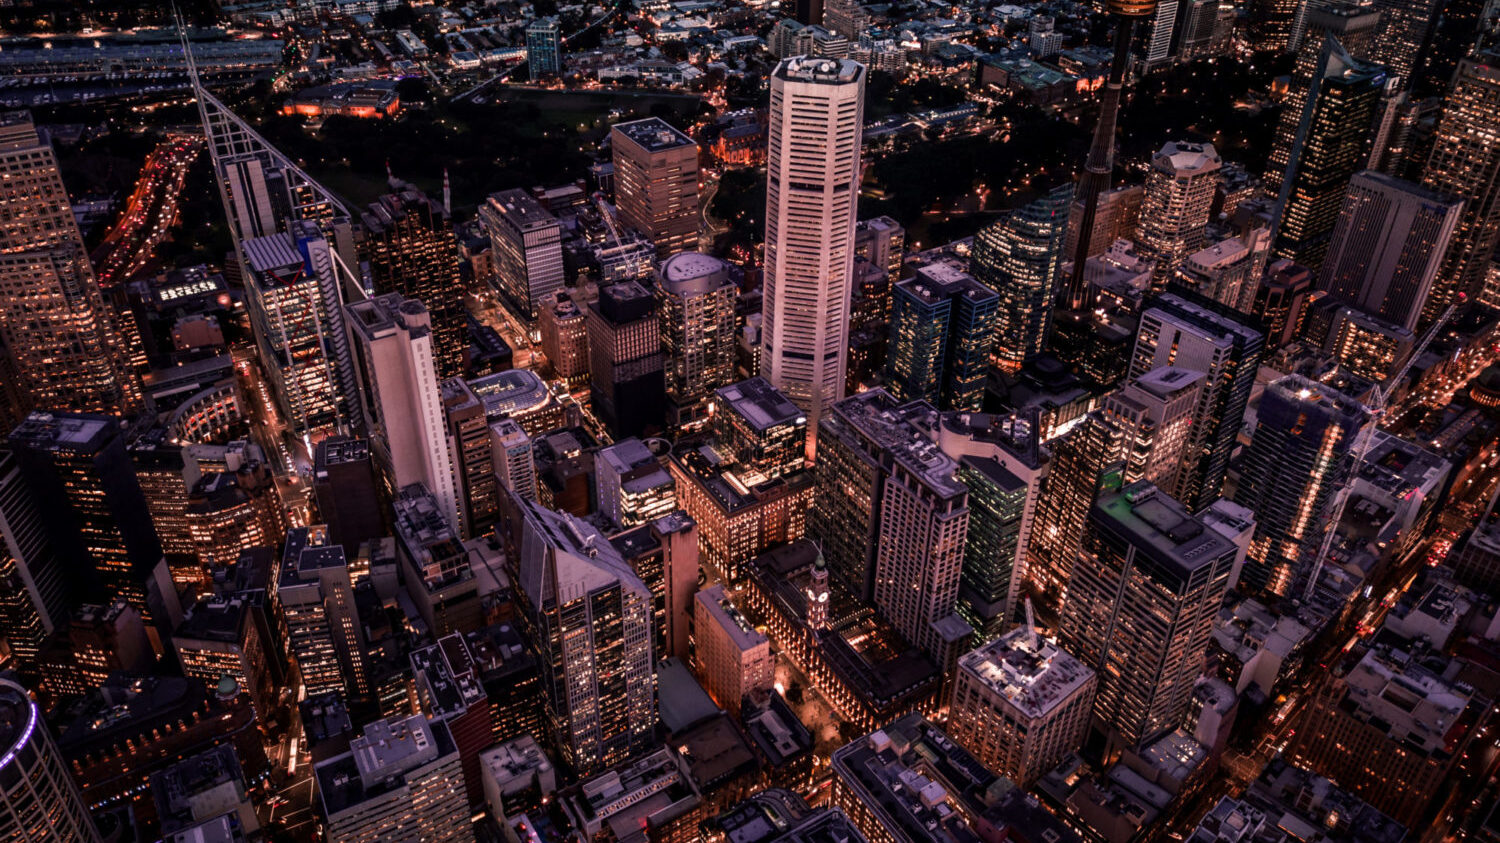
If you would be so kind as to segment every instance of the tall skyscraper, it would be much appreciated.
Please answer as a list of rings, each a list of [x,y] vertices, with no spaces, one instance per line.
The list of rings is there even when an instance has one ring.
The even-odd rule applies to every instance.
[[[490,425],[491,453],[493,472],[499,485],[523,500],[533,501],[537,500],[536,471],[531,439],[520,425],[512,419],[506,418]]]
[[[1374,120],[1387,80],[1382,67],[1355,59],[1332,35],[1323,44],[1289,150],[1287,167],[1279,181],[1278,214],[1272,247],[1275,254],[1315,269],[1321,267],[1347,186],[1352,176],[1366,165],[1373,137]]]
[[[1173,62],[1181,38],[1178,28],[1181,21],[1179,0],[1160,0],[1150,17],[1146,22],[1144,39],[1141,44],[1141,58],[1145,72]]]
[[[75,599],[124,597],[144,617],[153,618],[148,585],[163,554],[124,441],[119,419],[103,415],[33,413],[9,436],[9,444],[53,548],[64,563],[65,587]]]
[[[444,414],[444,404],[435,367],[430,315],[421,302],[390,293],[347,306],[350,333],[358,347],[365,387],[361,392],[367,403],[372,437],[378,456],[390,475],[391,487],[397,489],[422,482],[438,501],[448,522],[456,531],[465,521]]]
[[[1300,0],[1247,0],[1247,40],[1253,49],[1264,51],[1287,50],[1292,24]]]
[[[917,426],[916,417],[932,410],[920,401],[902,405],[878,387],[834,404],[822,425],[829,458],[818,466],[818,502],[813,513],[814,535],[822,541],[831,568],[851,587],[869,594],[876,606],[909,641],[927,651],[939,666],[950,666],[973,629],[956,613],[969,519],[968,490],[957,478],[958,463],[941,451]],[[868,471],[856,489],[849,476],[853,465]]]
[[[1300,375],[1289,375],[1269,385],[1261,397],[1255,428],[1233,500],[1255,512],[1256,529],[1240,582],[1249,589],[1285,596],[1304,585],[1327,529],[1335,528],[1326,522],[1333,498],[1347,476],[1349,459],[1356,437],[1368,418],[1368,411],[1356,400]]]
[[[1414,184],[1384,174],[1366,171],[1351,179],[1320,275],[1319,286],[1340,300],[1410,330],[1416,330],[1429,294],[1462,213],[1463,201],[1441,196]]]
[[[271,595],[286,651],[293,659],[300,683],[307,696],[336,691],[349,703],[370,699],[370,684],[365,668],[365,646],[363,628],[357,612],[348,563],[342,546],[331,543],[326,525],[320,524],[288,530],[280,567],[273,578]]]
[[[559,22],[553,18],[540,18],[529,23],[525,31],[526,57],[531,78],[535,79],[560,73],[562,68],[561,29]]]
[[[1374,6],[1380,12],[1380,21],[1370,58],[1384,66],[1393,75],[1399,77],[1404,88],[1410,88],[1419,59],[1431,39],[1444,0],[1375,0]]]
[[[1155,297],[1142,315],[1129,372],[1130,378],[1138,378],[1161,366],[1176,366],[1205,374],[1187,459],[1170,494],[1192,511],[1200,511],[1221,496],[1231,451],[1234,447],[1264,347],[1262,333],[1247,326],[1246,316],[1186,293],[1169,292]]]
[[[4,774],[0,776],[0,837],[15,843],[99,843],[101,839],[67,765],[50,735],[39,708],[24,688],[7,679],[0,678],[0,755],[6,762]]]
[[[359,427],[362,415],[359,394],[345,328],[341,288],[343,281],[332,244],[312,221],[290,222],[288,231],[245,241],[240,246],[249,274],[245,284],[247,309],[259,354],[280,418],[296,435],[315,439],[346,426]]]
[[[1461,61],[1445,101],[1423,177],[1423,186],[1437,193],[1466,200],[1459,224],[1422,313],[1423,323],[1432,321],[1461,294],[1472,297],[1482,293],[1492,302],[1500,298],[1484,288],[1491,257],[1500,243],[1500,128],[1500,52],[1489,50]]]
[[[1155,286],[1163,286],[1183,260],[1203,247],[1222,162],[1212,144],[1169,142],[1152,158],[1146,181],[1136,240],[1142,258],[1155,262]]]
[[[996,316],[999,300],[997,293],[951,263],[938,262],[917,270],[914,277],[893,285],[890,337],[886,368],[887,387],[899,401],[924,400],[942,409],[980,411],[983,402],[985,382],[994,345]]]
[[[994,363],[1009,372],[1018,371],[1022,365],[1040,353],[1051,327],[1053,291],[1062,259],[1071,203],[1071,190],[1064,186],[1020,208],[975,235],[969,268],[975,279],[998,293]]]
[[[799,471],[806,466],[807,419],[799,409],[761,377],[754,377],[716,390],[714,398],[715,411],[712,417],[712,428],[718,449],[755,476],[772,479]]]
[[[563,285],[565,276],[561,242],[561,228],[556,218],[545,209],[524,189],[511,189],[491,194],[479,209],[479,218],[492,244],[496,269],[498,290],[506,306],[528,324]]]
[[[1124,467],[1123,482],[1127,484],[1143,479],[1164,490],[1172,490],[1190,452],[1193,430],[1200,421],[1195,414],[1204,407],[1200,397],[1206,379],[1202,372],[1170,366],[1163,366],[1149,371],[1125,384],[1120,390],[1105,399],[1104,412],[1115,420],[1121,429]]]
[[[113,313],[100,293],[50,144],[41,140],[28,112],[0,112],[0,205],[6,209],[0,220],[0,351],[9,357],[0,374],[16,380],[0,393],[0,400],[21,401],[0,413],[16,420],[32,409],[120,414],[133,411],[141,402],[140,388]]]
[[[731,382],[734,373],[736,326],[735,306],[738,288],[725,261],[696,252],[679,252],[662,263],[658,270],[656,292],[669,421],[674,428],[695,427],[707,422],[707,407],[713,391]]]
[[[618,527],[629,528],[653,521],[674,511],[677,507],[674,481],[657,454],[639,439],[628,438],[600,450],[595,458],[598,511]]]
[[[660,118],[653,117],[614,125],[610,133],[615,179],[614,197],[620,223],[643,234],[655,245],[658,258],[665,259],[680,252],[696,250],[700,223],[698,189],[698,147],[693,140]]]
[[[635,280],[615,284],[601,290],[598,301],[590,304],[586,317],[589,339],[591,395],[597,411],[617,436],[640,435],[661,425],[664,417],[665,389],[662,337],[656,298]]]
[[[430,316],[434,358],[439,379],[460,376],[464,370],[464,356],[468,343],[465,332],[467,312],[463,303],[464,289],[459,272],[460,256],[453,227],[443,207],[412,186],[398,193],[388,194],[371,204],[361,216],[366,237],[363,248],[368,257],[376,294],[395,293],[421,301]]]
[[[49,539],[37,504],[14,455],[0,450],[0,634],[24,671],[36,670],[36,659],[44,640],[61,624],[65,623],[70,603],[70,594],[65,580],[67,574]]]
[[[320,441],[314,451],[313,490],[321,523],[327,524],[330,542],[343,546],[347,558],[355,558],[363,542],[386,535],[384,517],[379,497],[379,489],[369,440],[335,436]]]
[[[1034,590],[1050,597],[1060,596],[1067,589],[1090,508],[1103,489],[1118,488],[1123,470],[1122,432],[1117,424],[1104,413],[1096,411],[1086,415],[1066,433],[1050,442],[1051,461],[1037,500],[1026,565],[1027,579]]]
[[[492,450],[493,444],[489,417],[484,402],[463,378],[455,377],[442,382],[440,388],[449,453],[456,479],[455,486],[461,520],[459,529],[462,538],[472,538],[488,533],[498,515],[498,488]]]
[[[1021,554],[1022,529],[1027,527],[1027,507],[1034,489],[992,456],[966,455],[959,459],[957,477],[967,490],[970,512],[960,582],[959,612],[984,640],[1007,630],[1016,606],[1024,558]]]
[[[842,397],[845,387],[860,159],[865,67],[850,60],[798,58],[784,59],[772,73],[760,373],[807,413],[809,457],[815,453],[818,424],[828,406]]]
[[[1287,49],[1296,55],[1289,79],[1287,93],[1263,179],[1263,189],[1273,196],[1280,192],[1283,178],[1286,174],[1309,94],[1319,73],[1319,61],[1328,37],[1332,36],[1354,59],[1367,56],[1379,19],[1379,13],[1373,9],[1335,0],[1310,0],[1295,3],[1299,33]],[[1288,38],[1293,38],[1289,27]]]
[[[1236,546],[1149,483],[1142,482],[1101,497],[1091,510],[1078,565],[1074,566],[1059,624],[1059,639],[1066,650],[1095,671],[1100,679],[1093,712],[1096,730],[1105,734],[1109,750],[1136,748],[1181,725],[1190,707],[1237,552]]]
[[[615,548],[590,525],[568,514],[556,512],[529,502],[516,502],[522,518],[518,585],[532,639],[542,657],[547,704],[547,722],[562,760],[579,775],[590,775],[623,760],[650,745],[657,718],[651,625],[652,595]]]

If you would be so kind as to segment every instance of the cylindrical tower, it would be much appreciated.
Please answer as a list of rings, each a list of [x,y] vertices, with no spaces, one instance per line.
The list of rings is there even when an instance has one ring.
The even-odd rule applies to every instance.
[[[24,688],[4,679],[0,679],[0,767],[0,839],[17,843],[73,843],[99,843],[100,838],[83,803],[81,796],[41,719],[39,710]]]

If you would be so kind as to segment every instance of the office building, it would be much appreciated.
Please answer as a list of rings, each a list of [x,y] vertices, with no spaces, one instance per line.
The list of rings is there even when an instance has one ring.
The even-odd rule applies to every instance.
[[[527,25],[525,32],[526,60],[531,78],[536,79],[559,74],[562,70],[562,49],[561,26],[555,18],[540,18]]]
[[[465,635],[450,633],[438,638],[436,643],[413,651],[409,656],[418,712],[435,721],[439,720],[446,724],[459,754],[468,801],[471,807],[484,804],[481,752],[494,743],[493,710],[480,677],[481,665],[472,654]]]
[[[84,599],[124,599],[153,625],[158,625],[151,583],[164,555],[123,440],[124,433],[117,418],[103,415],[32,413],[10,434],[9,444],[23,481],[52,549],[67,564],[63,589],[71,606]]]
[[[818,504],[813,513],[814,533],[824,544],[831,568],[850,588],[867,595],[905,638],[928,653],[940,668],[951,665],[973,630],[957,613],[960,577],[963,565],[969,518],[968,490],[957,478],[958,464],[926,437],[912,418],[928,406],[919,402],[902,405],[880,388],[836,402],[823,423],[823,439],[828,447],[827,466],[818,465]],[[854,471],[863,472],[859,495],[846,480]]]
[[[1228,307],[1243,312],[1249,311],[1260,286],[1270,251],[1270,234],[1265,228],[1251,228],[1242,235],[1221,240],[1188,256],[1177,268],[1174,282]]]
[[[482,535],[493,525],[498,511],[498,495],[492,450],[491,425],[484,403],[463,378],[452,378],[440,384],[447,440],[456,481],[460,535],[466,539]]]
[[[539,305],[539,325],[542,352],[551,365],[553,375],[567,383],[571,389],[587,384],[589,369],[588,337],[584,312],[565,292],[557,291],[549,298],[544,298]]]
[[[1367,171],[1356,174],[1350,181],[1319,279],[1319,287],[1341,301],[1410,330],[1416,330],[1429,295],[1461,217],[1464,204],[1461,200],[1440,196],[1417,185],[1380,173]]]
[[[319,442],[315,450],[312,486],[319,516],[328,529],[330,541],[343,547],[347,558],[355,558],[362,543],[385,535],[385,520],[369,440],[334,436]]]
[[[1102,496],[1091,511],[1078,563],[1074,568],[1058,626],[1061,646],[1098,674],[1099,682],[1093,714],[1094,728],[1105,736],[1109,750],[1138,748],[1179,726],[1188,712],[1213,632],[1214,619],[1226,591],[1236,552],[1234,545],[1149,483],[1138,483]]]
[[[1174,489],[1191,444],[1193,430],[1200,421],[1195,415],[1202,405],[1200,400],[1205,378],[1203,373],[1171,366],[1151,370],[1129,382],[1105,399],[1104,410],[1121,428],[1124,469],[1122,481],[1127,484],[1144,479],[1161,489]]]
[[[1281,191],[1298,134],[1304,127],[1304,117],[1310,96],[1321,73],[1320,61],[1330,38],[1354,59],[1367,59],[1381,14],[1377,9],[1341,0],[1312,0],[1295,4],[1296,14],[1288,34],[1287,51],[1294,54],[1292,70],[1288,78],[1284,110],[1279,117],[1264,177],[1264,188],[1268,195],[1275,196]]]
[[[588,775],[626,759],[651,744],[657,718],[651,625],[652,594],[611,544],[592,527],[570,514],[554,512],[529,502],[518,502],[523,537],[519,565],[520,594],[529,636],[542,657],[548,728],[563,762],[579,775]]]
[[[676,483],[677,503],[697,523],[703,552],[703,562],[723,580],[738,582],[747,563],[769,548],[803,537],[815,492],[813,472],[803,468],[769,476],[750,463],[740,463],[731,455],[704,443],[685,442],[673,449],[670,468]]]
[[[523,189],[510,189],[492,194],[479,208],[480,221],[491,242],[496,270],[496,286],[503,302],[525,324],[533,323],[540,309],[552,301],[555,293],[563,287],[564,279],[561,226],[555,217]]]
[[[504,418],[513,419],[529,436],[537,437],[551,431],[577,423],[573,410],[566,408],[539,375],[529,369],[512,369],[465,381],[468,387],[483,403],[486,416],[491,422]]]
[[[676,510],[632,529],[614,534],[608,539],[650,592],[652,600],[653,649],[658,660],[669,658],[687,660],[690,651],[693,609],[692,598],[698,584],[699,566],[698,525],[685,510]]]
[[[806,465],[805,447],[807,421],[801,410],[763,378],[757,376],[715,390],[711,427],[718,449],[746,470],[762,477],[773,479],[802,469]]]
[[[55,553],[37,505],[14,454],[0,451],[0,634],[23,670],[33,670],[44,641],[60,625],[65,623],[72,599],[70,586],[66,581],[61,558]]]
[[[1350,178],[1365,166],[1372,139],[1374,118],[1386,84],[1386,72],[1379,66],[1356,59],[1336,40],[1329,39],[1321,50],[1289,151],[1285,173],[1279,182],[1278,215],[1272,247],[1276,255],[1315,269],[1322,266]]]
[[[1169,495],[1194,511],[1200,511],[1221,496],[1231,451],[1234,447],[1264,347],[1263,334],[1250,327],[1245,316],[1189,294],[1169,292],[1155,297],[1142,315],[1128,375],[1134,379],[1163,366],[1175,366],[1205,374],[1186,464]]]
[[[1287,761],[1325,776],[1412,829],[1421,825],[1433,802],[1449,793],[1459,760],[1468,752],[1480,751],[1473,743],[1493,715],[1492,703],[1472,687],[1444,676],[1441,667],[1421,657],[1426,642],[1405,642],[1387,628],[1387,635],[1346,655],[1345,663],[1322,677],[1286,751]]]
[[[1123,437],[1121,429],[1107,414],[1096,411],[1087,414],[1066,432],[1049,443],[1051,458],[1036,504],[1026,562],[1026,576],[1034,591],[1054,598],[1062,595],[1068,587],[1090,508],[1103,489],[1116,483],[1115,477],[1123,471]]]
[[[1486,51],[1460,61],[1444,103],[1422,177],[1422,186],[1439,194],[1465,200],[1464,209],[1421,317],[1424,324],[1433,320],[1462,293],[1472,298],[1482,293],[1491,256],[1500,242],[1500,194],[1495,185],[1500,182],[1500,136],[1495,129],[1500,113],[1500,62],[1494,51]],[[1464,49],[1472,45],[1472,33]]]
[[[693,140],[660,118],[651,118],[616,124],[611,128],[610,139],[614,168],[614,198],[620,224],[644,234],[655,247],[658,259],[666,259],[680,252],[697,250],[700,219],[698,192],[698,146]]]
[[[735,717],[739,717],[743,701],[754,708],[765,704],[774,691],[775,661],[767,636],[748,621],[733,604],[721,585],[717,584],[697,592],[694,598],[694,663],[704,688],[720,706]]]
[[[244,772],[232,745],[220,744],[212,749],[190,756],[151,776],[150,787],[153,797],[156,819],[165,840],[191,839],[194,833],[212,820],[224,817],[228,826],[245,835],[253,835],[260,830],[260,823],[247,792]]]
[[[845,387],[856,217],[863,118],[864,67],[850,60],[798,58],[784,59],[771,75],[770,129],[761,344],[761,374],[805,412],[809,420],[809,457],[815,452],[818,423],[828,406],[843,397]]]
[[[273,680],[272,661],[280,662],[281,656],[272,647],[267,628],[263,628],[261,610],[245,597],[206,597],[191,608],[171,638],[184,675],[212,685],[229,675],[249,696],[259,716],[269,717],[275,703]]]
[[[102,686],[109,675],[116,672],[135,674],[148,672],[156,658],[139,613],[121,598],[105,604],[85,604],[78,609],[71,621],[67,637],[75,670],[84,688],[91,690]]]
[[[459,270],[461,260],[454,229],[443,207],[410,185],[400,192],[380,196],[361,216],[365,237],[362,252],[367,255],[376,294],[395,293],[406,299],[417,299],[427,308],[433,340],[433,357],[439,380],[463,375],[468,341],[466,334],[467,311],[463,304],[464,289]]]
[[[1346,479],[1355,439],[1369,417],[1361,403],[1324,385],[1298,375],[1289,375],[1267,386],[1261,398],[1251,443],[1245,457],[1234,501],[1252,510],[1257,528],[1241,581],[1250,589],[1288,596],[1305,582],[1329,525],[1326,521],[1333,498]]]
[[[969,269],[979,283],[995,291],[999,298],[996,309],[994,364],[1009,372],[1015,372],[1041,352],[1051,327],[1054,285],[1060,269],[1071,204],[1071,190],[1061,188],[1012,212],[975,235]]]
[[[959,843],[1000,835],[1000,839],[1075,843],[1079,838],[1042,806],[1038,800],[983,763],[923,716],[915,714],[900,718],[834,751],[831,760],[833,774],[830,801],[870,843]]]
[[[1419,60],[1433,34],[1443,2],[1436,0],[1376,0],[1374,5],[1380,12],[1380,21],[1370,55],[1371,60],[1385,66],[1391,75],[1400,79],[1403,87],[1410,88]]]
[[[863,257],[876,267],[885,271],[889,278],[899,278],[904,261],[906,238],[905,229],[894,219],[887,215],[857,221],[855,232],[855,252],[857,257]]]
[[[999,295],[951,263],[940,262],[918,269],[914,277],[894,284],[886,375],[887,389],[900,401],[924,400],[942,409],[978,411],[981,407],[995,334]]]
[[[1035,489],[992,456],[967,455],[960,457],[957,476],[968,492],[970,515],[960,582],[959,613],[975,630],[981,641],[1005,631],[1014,612],[1024,561],[1021,542],[1024,528],[1028,526],[1026,515]]]
[[[1163,286],[1185,258],[1203,247],[1222,162],[1212,144],[1169,142],[1152,157],[1146,180],[1136,239],[1142,258],[1155,262],[1156,286]]]
[[[731,276],[729,263],[694,251],[681,251],[666,259],[658,269],[656,290],[669,424],[675,429],[696,428],[707,422],[707,408],[712,392],[734,380],[737,285]]]
[[[591,396],[601,418],[619,436],[636,436],[660,428],[664,417],[665,379],[660,318],[655,297],[636,281],[626,281],[601,289],[598,301],[591,303],[586,317],[589,339]]]
[[[1104,253],[1117,240],[1133,241],[1138,227],[1140,211],[1144,198],[1144,184],[1114,186],[1100,194],[1093,224],[1084,247],[1090,257]],[[1066,231],[1063,248],[1057,260],[1066,260],[1079,250],[1080,225],[1083,209],[1080,203],[1072,201],[1072,192],[1065,185],[1057,190],[1065,201],[1069,201]]]
[[[329,840],[370,842],[390,840],[459,841],[473,838],[460,755],[446,723],[416,713],[408,717],[377,720],[350,742],[350,751],[315,765],[317,804]]]
[[[24,688],[7,679],[0,678],[0,747],[4,748],[3,756],[12,768],[0,781],[0,802],[6,809],[0,813],[0,836],[17,843],[99,843],[101,839],[69,770],[42,719],[42,713]]]
[[[0,113],[0,202],[7,210],[0,228],[0,356],[7,359],[2,373],[10,385],[0,393],[0,419],[18,420],[32,409],[123,414],[133,412],[141,403],[140,386],[119,326],[95,279],[51,145],[41,139],[28,112]]]
[[[395,294],[385,294],[347,306],[350,334],[358,348],[365,385],[366,411],[377,456],[388,473],[388,485],[397,490],[416,483],[424,484],[438,501],[444,516],[455,529],[465,522],[444,413],[444,403],[436,371],[430,314],[420,301]]]
[[[1045,638],[1033,629],[1023,625],[960,657],[950,709],[949,734],[989,769],[1026,786],[1061,762],[1068,754],[1081,748],[1088,732],[1097,682],[1094,672],[1059,646],[1055,640]]]
[[[540,811],[544,804],[544,799],[557,792],[557,771],[532,735],[523,735],[485,750],[480,759],[480,773],[486,806],[496,820],[506,824],[527,814]]]
[[[675,483],[658,455],[639,439],[631,438],[601,449],[595,457],[598,510],[618,527],[629,528],[652,521],[676,509]]]
[[[470,554],[442,510],[440,501],[422,484],[418,483],[400,489],[393,502],[394,529],[402,582],[431,634],[439,637],[455,632],[477,631],[483,624],[483,613],[476,576],[470,565]]]
[[[1374,383],[1382,382],[1394,376],[1398,367],[1406,361],[1418,340],[1410,330],[1348,306],[1339,306],[1333,317],[1328,335],[1323,347],[1341,367],[1356,376]]]
[[[325,524],[289,529],[280,568],[273,581],[272,602],[284,647],[294,663],[301,683],[308,696],[335,691],[350,703],[370,698],[370,688],[364,665],[365,649],[363,629],[357,612],[350,572],[342,546],[331,543]]]
[[[489,428],[492,475],[499,486],[523,499],[533,501],[537,500],[537,485],[536,468],[531,439],[516,421],[507,418],[491,424]]]
[[[289,231],[244,241],[240,245],[248,275],[245,281],[246,305],[263,370],[279,417],[297,436],[319,439],[342,426],[360,427],[362,410],[353,361],[347,338],[341,288],[344,282],[333,246],[313,222],[292,222]]]

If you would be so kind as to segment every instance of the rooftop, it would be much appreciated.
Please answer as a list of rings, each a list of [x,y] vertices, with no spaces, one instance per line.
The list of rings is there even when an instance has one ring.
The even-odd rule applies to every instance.
[[[1065,703],[1075,693],[1093,680],[1094,672],[1055,643],[1022,626],[959,658],[959,669],[974,676],[1030,718],[1043,716]]]
[[[330,816],[404,786],[406,773],[458,751],[446,724],[440,720],[429,720],[420,714],[409,717],[376,721],[366,726],[362,735],[351,741],[351,751],[315,766],[316,788],[324,806],[324,816]]]
[[[877,388],[843,399],[833,405],[833,412],[824,424],[841,422],[850,426],[881,454],[888,454],[941,497],[951,497],[965,493],[965,488],[955,477],[957,463],[940,449],[911,418],[912,413],[931,409],[923,401],[900,406],[883,388]]]
[[[516,414],[537,408],[551,400],[551,394],[545,382],[535,373],[527,369],[510,369],[469,380],[468,385],[484,404],[487,417]]]
[[[91,454],[99,449],[117,427],[119,421],[111,417],[82,414],[32,412],[11,433],[9,438],[12,443],[29,449],[56,452],[71,452]]]
[[[782,60],[774,72],[777,77],[794,82],[840,85],[857,83],[863,81],[864,71],[863,66],[851,60],[800,56]]]
[[[613,125],[613,131],[621,134],[648,152],[658,152],[686,146],[696,146],[693,140],[660,118],[651,117]]]
[[[785,424],[806,423],[805,415],[783,394],[762,377],[755,377],[719,388],[716,393],[720,403],[750,424],[757,431],[764,432],[774,427]]]
[[[708,588],[700,590],[695,594],[695,601],[702,606],[718,627],[723,630],[741,651],[749,650],[767,643],[769,639],[744,617],[725,593],[722,585],[716,584]]]
[[[1140,481],[1116,492],[1101,496],[1094,506],[1092,518],[1109,525],[1111,530],[1128,538],[1138,551],[1144,551],[1159,567],[1184,581],[1200,568],[1235,555],[1236,547],[1217,532],[1206,529],[1202,521],[1190,513],[1179,503],[1148,482]]]

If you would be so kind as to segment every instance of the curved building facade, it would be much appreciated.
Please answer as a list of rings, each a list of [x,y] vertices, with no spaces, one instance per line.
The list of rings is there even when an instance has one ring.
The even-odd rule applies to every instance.
[[[13,843],[85,841],[95,843],[101,841],[74,783],[41,719],[39,710],[24,688],[0,678],[0,771],[0,838]]]

